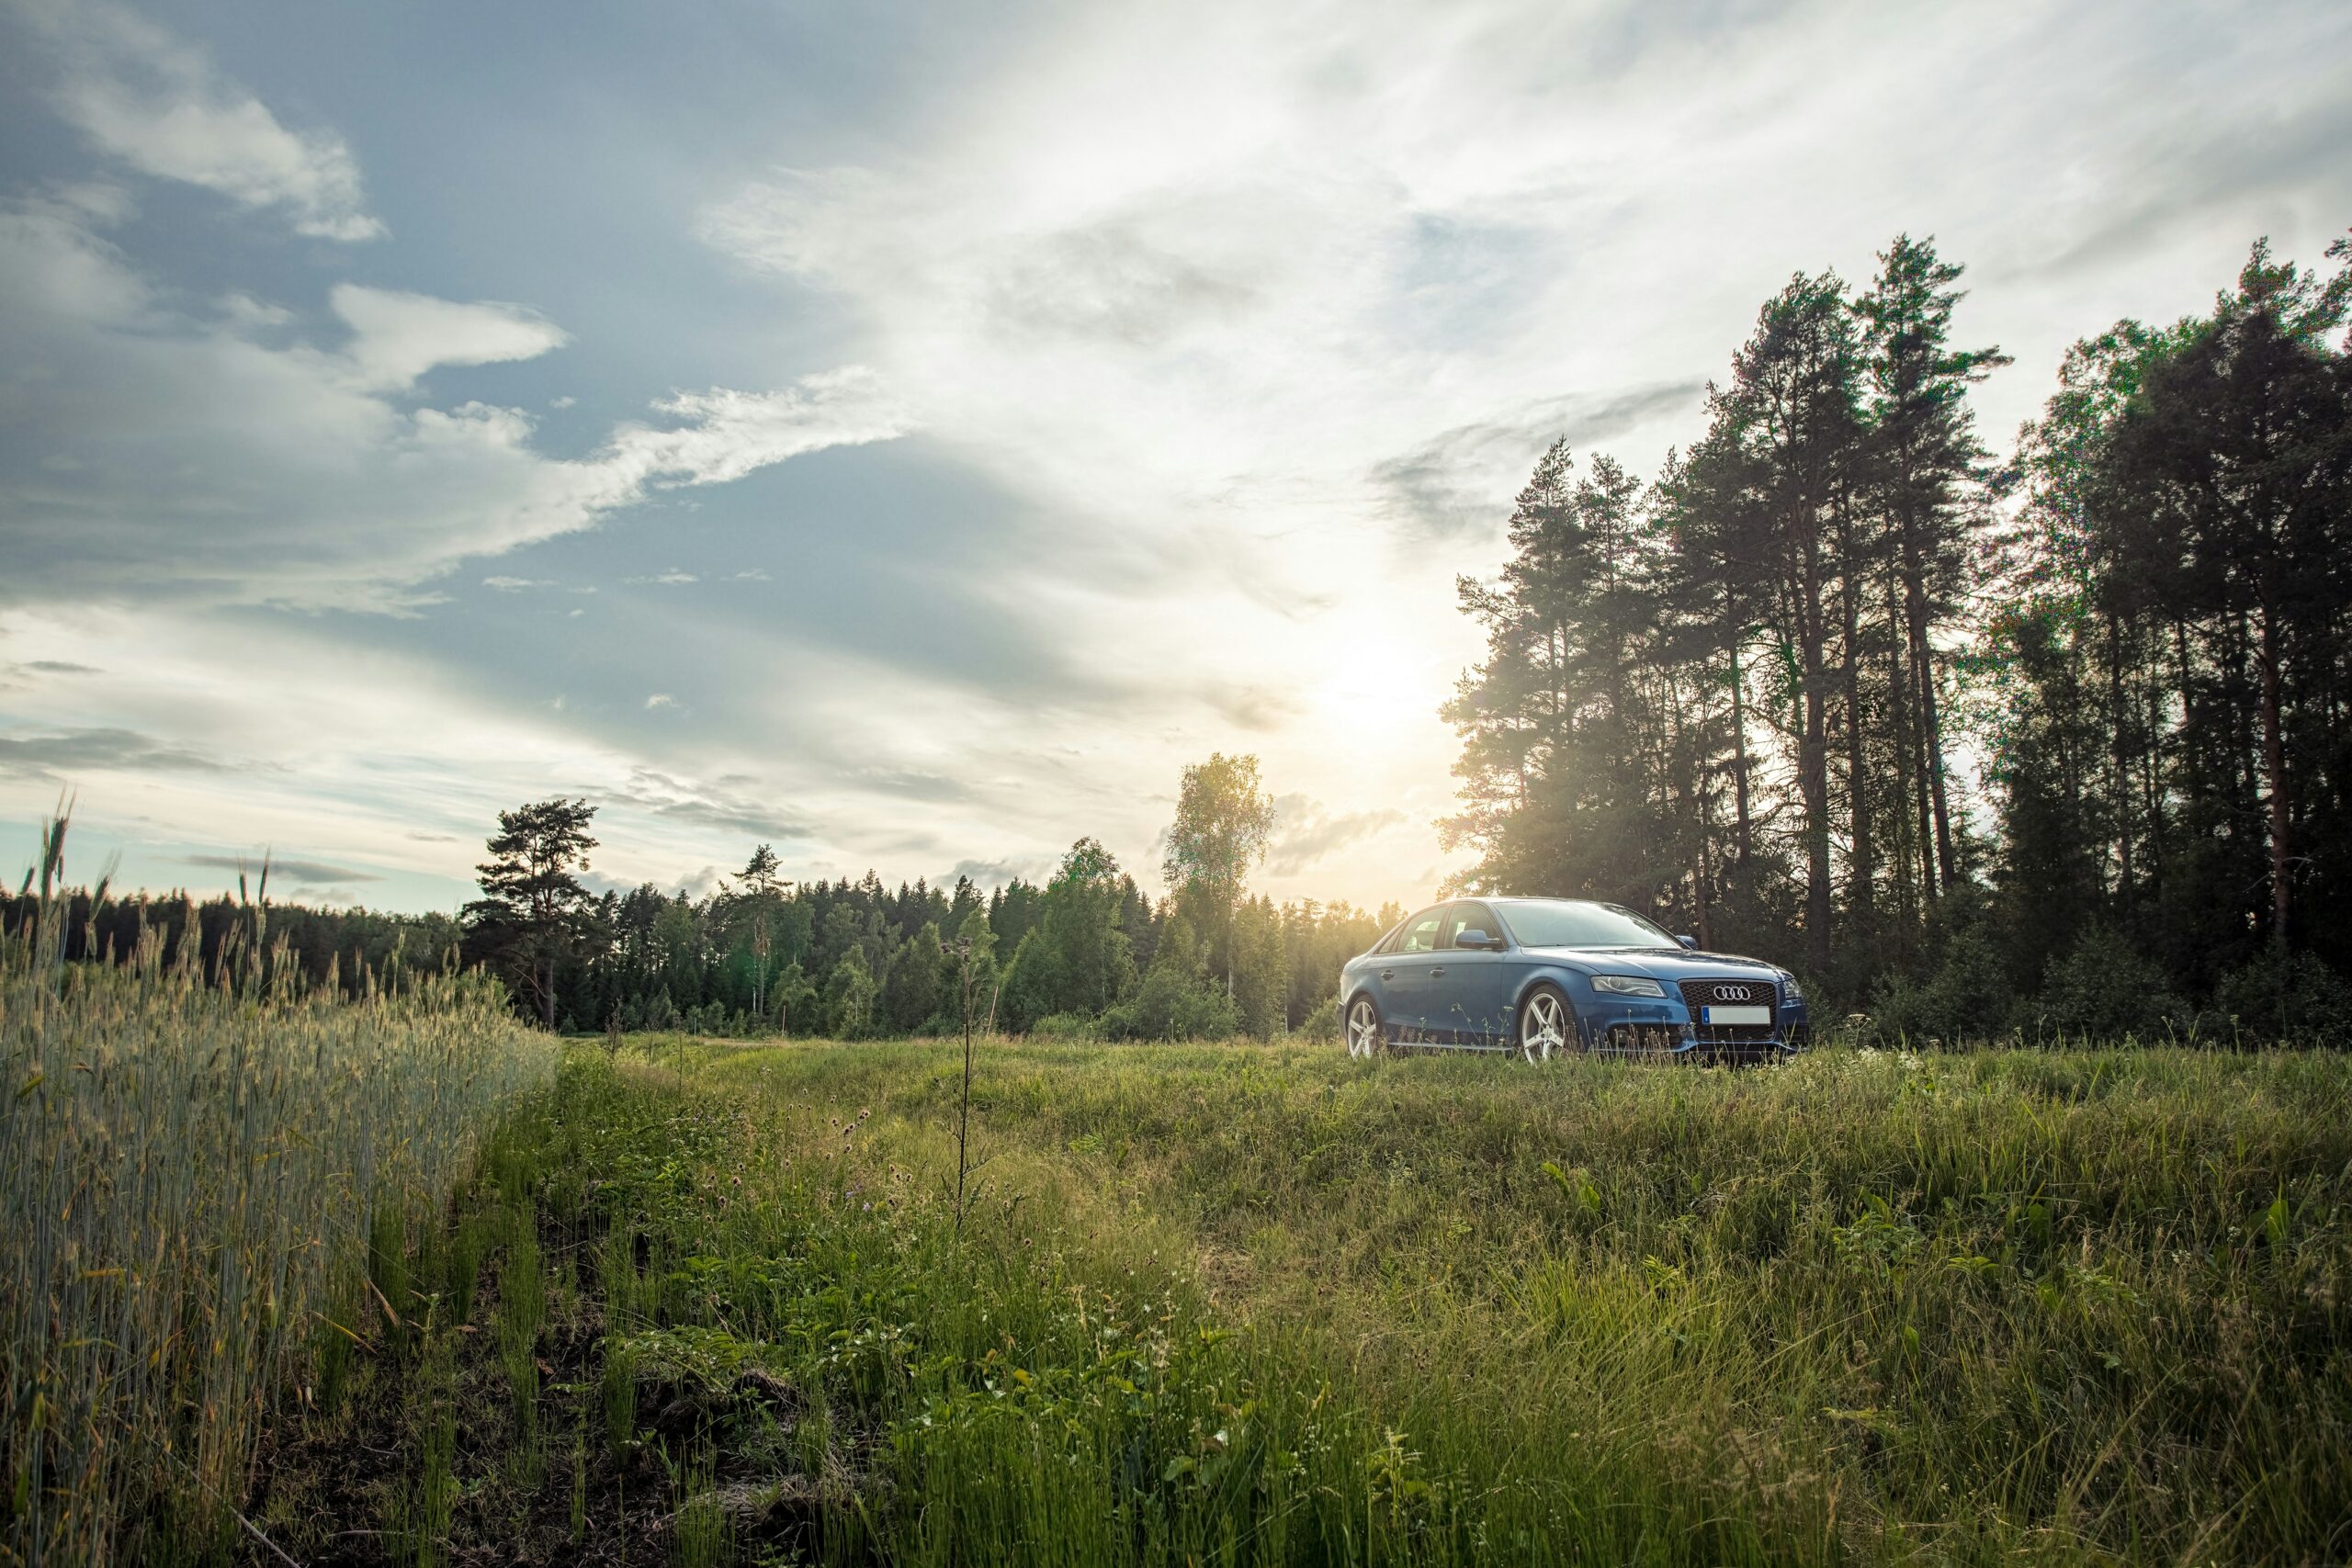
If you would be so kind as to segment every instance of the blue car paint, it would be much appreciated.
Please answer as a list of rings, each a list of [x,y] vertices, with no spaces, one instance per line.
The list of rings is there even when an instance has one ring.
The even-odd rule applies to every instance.
[[[1487,952],[1445,948],[1431,953],[1379,953],[1379,945],[1344,964],[1338,997],[1343,1026],[1358,996],[1372,997],[1389,1043],[1474,1049],[1514,1049],[1518,1013],[1535,987],[1548,983],[1566,995],[1586,1051],[1613,1053],[1611,1025],[1628,1023],[1665,1029],[1672,1035],[1671,1055],[1716,1054],[1771,1057],[1792,1054],[1810,1039],[1809,1016],[1803,997],[1791,998],[1794,977],[1773,964],[1741,955],[1696,951],[1687,941],[1672,947],[1527,947],[1505,929],[1499,947]],[[1770,985],[1774,1012],[1768,1038],[1722,1042],[1702,1040],[1700,1023],[1679,987],[1686,980]],[[1507,929],[1512,905],[1583,902],[1485,897],[1456,900],[1419,910],[1382,937],[1382,942],[1433,912],[1466,907],[1496,915]],[[1599,991],[1593,983],[1595,975],[1645,976],[1657,981],[1666,996],[1645,998]]]

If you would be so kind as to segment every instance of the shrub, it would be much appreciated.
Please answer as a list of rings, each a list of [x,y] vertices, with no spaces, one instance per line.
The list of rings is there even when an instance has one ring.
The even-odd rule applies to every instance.
[[[1960,926],[1944,940],[1937,966],[1923,985],[1900,976],[1881,983],[1871,1014],[1880,1034],[1921,1043],[1934,1039],[1949,1043],[1988,1040],[2007,1032],[2013,1009],[2009,979],[1999,953],[1980,922]]]
[[[1339,1040],[1340,1032],[1337,997],[1327,996],[1304,1019],[1295,1032],[1302,1040],[1317,1043],[1332,1043]]]
[[[1104,1037],[1103,1021],[1079,1010],[1049,1014],[1038,1019],[1030,1026],[1030,1038],[1046,1041],[1081,1043],[1099,1041]]]
[[[2041,1025],[2068,1035],[2109,1039],[2132,1035],[2143,1040],[2165,1038],[2187,1032],[2190,1010],[2169,987],[2166,975],[2112,928],[2098,925],[2088,930],[2069,954],[2052,969],[2042,992]]]
[[[1103,1015],[1103,1031],[1112,1038],[1169,1041],[1228,1038],[1240,1032],[1240,1019],[1235,1003],[1213,979],[1177,964],[1158,964],[1147,976],[1133,998]]]
[[[2323,961],[2309,953],[2280,954],[2267,953],[2224,977],[2215,991],[2212,1010],[2227,1027],[2250,1043],[2352,1044],[2352,987]]]

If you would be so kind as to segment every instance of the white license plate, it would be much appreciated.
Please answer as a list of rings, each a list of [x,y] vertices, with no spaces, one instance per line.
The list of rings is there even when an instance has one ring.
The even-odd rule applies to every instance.
[[[1763,1006],[1709,1006],[1702,1009],[1702,1022],[1710,1025],[1770,1025],[1772,1021],[1772,1010]]]

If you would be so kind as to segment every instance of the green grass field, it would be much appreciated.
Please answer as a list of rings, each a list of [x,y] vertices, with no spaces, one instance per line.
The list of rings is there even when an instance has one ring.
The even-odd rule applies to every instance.
[[[978,1190],[959,1223],[952,1191],[960,1055],[949,1044],[723,1046],[638,1037],[616,1055],[576,1046],[558,1088],[493,1141],[480,1179],[390,1282],[403,1327],[378,1331],[341,1396],[281,1421],[249,1509],[259,1529],[302,1562],[1399,1562],[1956,1561],[2329,1562],[2352,1552],[2352,1059],[2154,1050],[1911,1057],[1835,1051],[1757,1072],[1424,1056],[1351,1065],[1334,1048],[982,1045],[971,1117]]]

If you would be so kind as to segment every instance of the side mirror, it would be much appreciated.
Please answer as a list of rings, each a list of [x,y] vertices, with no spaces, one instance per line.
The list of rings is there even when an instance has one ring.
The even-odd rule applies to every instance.
[[[1689,934],[1679,934],[1676,939],[1684,949],[1696,950],[1698,946],[1698,940],[1696,936]]]
[[[1481,930],[1470,929],[1457,933],[1454,939],[1455,948],[1466,950],[1485,950],[1500,946],[1498,940],[1489,933]]]

